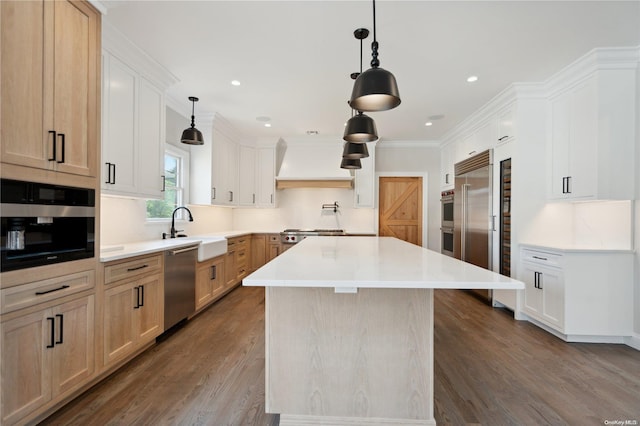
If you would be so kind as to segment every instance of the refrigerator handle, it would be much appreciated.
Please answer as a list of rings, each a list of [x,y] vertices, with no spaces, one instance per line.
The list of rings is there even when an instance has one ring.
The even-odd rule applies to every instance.
[[[493,215],[492,218],[492,231],[497,231],[496,226],[496,215]]]
[[[462,192],[462,210],[461,215],[462,219],[461,228],[461,260],[466,262],[466,244],[467,222],[467,218],[468,190],[469,184],[464,184],[461,186]]]

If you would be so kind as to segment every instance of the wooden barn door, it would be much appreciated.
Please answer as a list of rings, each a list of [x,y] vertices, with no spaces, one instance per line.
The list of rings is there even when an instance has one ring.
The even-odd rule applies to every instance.
[[[379,186],[379,236],[391,236],[417,245],[422,247],[422,184],[422,177],[380,177]]]

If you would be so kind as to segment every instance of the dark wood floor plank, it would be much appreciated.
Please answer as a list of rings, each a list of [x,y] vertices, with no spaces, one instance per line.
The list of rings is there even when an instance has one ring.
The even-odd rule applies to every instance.
[[[435,417],[438,425],[603,425],[605,420],[636,420],[640,423],[640,352],[622,345],[568,344],[531,324],[513,320],[511,312],[491,308],[467,292],[438,289],[435,293],[434,367]],[[279,416],[264,414],[264,289],[240,287],[104,381],[44,421],[43,425],[260,425],[277,425]]]

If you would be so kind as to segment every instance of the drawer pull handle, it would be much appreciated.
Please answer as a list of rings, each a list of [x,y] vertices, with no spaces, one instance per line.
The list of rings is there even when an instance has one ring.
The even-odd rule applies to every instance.
[[[534,255],[535,256],[531,256],[535,259],[547,261],[548,259],[548,258],[536,256]]]
[[[128,267],[127,272],[130,272],[146,268],[149,265],[145,264],[137,267],[129,268]]]
[[[61,287],[45,291],[40,292],[36,292],[35,295],[42,295],[58,291],[71,287],[68,285],[63,285]]]
[[[509,137],[510,136],[505,136],[498,138],[498,141],[501,141]]]

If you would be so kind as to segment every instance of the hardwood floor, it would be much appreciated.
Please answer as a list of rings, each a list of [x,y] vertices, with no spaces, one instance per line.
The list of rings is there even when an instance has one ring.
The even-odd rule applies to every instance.
[[[461,291],[437,290],[435,294],[435,417],[438,425],[604,425],[605,421],[628,420],[640,422],[640,352],[622,345],[568,344],[526,322],[514,321],[510,312],[489,307],[471,295]],[[252,287],[239,287],[179,330],[43,422],[47,425],[261,425],[277,425],[278,417],[264,413],[264,289]]]

